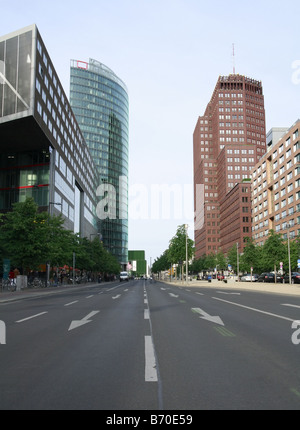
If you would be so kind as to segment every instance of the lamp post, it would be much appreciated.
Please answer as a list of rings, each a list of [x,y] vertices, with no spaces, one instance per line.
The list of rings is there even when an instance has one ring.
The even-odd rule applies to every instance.
[[[288,238],[287,236],[288,242],[288,256],[289,272],[289,284],[291,284],[291,266],[290,249],[290,235],[289,231],[290,225],[288,222],[286,226],[287,228],[287,234]]]
[[[50,271],[50,262],[48,259],[46,267],[46,287],[50,286],[49,285]],[[51,208],[51,205],[58,205],[62,206],[62,203],[60,202],[49,202],[48,209],[48,227],[49,225],[49,221],[51,213],[52,212],[50,208]]]
[[[237,244],[237,281],[239,281],[239,250],[238,252],[239,248],[239,243],[237,242],[236,246]]]
[[[185,224],[186,236],[186,284],[188,284],[188,243],[187,238],[188,224]]]

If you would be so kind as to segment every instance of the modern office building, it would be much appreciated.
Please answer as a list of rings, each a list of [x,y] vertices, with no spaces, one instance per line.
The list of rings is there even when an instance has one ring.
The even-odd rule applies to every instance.
[[[280,234],[286,240],[288,233],[291,240],[300,235],[300,128],[300,120],[297,120],[282,136],[277,142],[273,139],[275,143],[271,146],[268,151],[259,161],[255,166],[251,173],[252,179],[252,236],[257,245],[263,245],[268,237],[270,229]]]
[[[96,233],[96,198],[97,170],[49,55],[36,25],[32,25],[0,38],[0,191],[0,212],[10,211],[13,203],[24,201],[28,195],[33,197],[41,209],[55,214],[62,213],[66,228],[86,237]]]
[[[225,254],[233,245],[238,244],[241,253],[247,237],[251,236],[251,202],[247,183],[250,177],[250,171],[266,151],[265,115],[263,90],[261,82],[241,75],[234,74],[219,77],[210,101],[207,106],[204,115],[199,117],[193,135],[194,177],[195,241],[196,258],[223,250]],[[230,225],[230,219],[235,221]]]
[[[99,190],[97,194],[101,204],[105,198],[106,213],[99,215],[99,229],[105,249],[113,253],[125,270],[128,262],[128,153],[129,109],[128,94],[126,86],[121,79],[117,77],[113,71],[96,60],[90,59],[89,62],[71,60],[70,85],[70,103],[82,131],[99,174]]]

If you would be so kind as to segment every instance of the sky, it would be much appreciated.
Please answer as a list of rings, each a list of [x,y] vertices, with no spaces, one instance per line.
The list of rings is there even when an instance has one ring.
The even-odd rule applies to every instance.
[[[298,18],[300,14],[300,2],[296,0],[255,0],[242,2],[235,0],[104,0],[54,0],[50,2],[42,0],[31,0],[21,1],[11,0],[1,4],[1,36],[35,23],[48,51],[65,92],[69,98],[70,60],[88,61],[91,57],[112,69],[128,88],[129,104],[129,250],[144,250],[149,265],[163,254],[180,225],[187,224],[189,237],[194,240],[193,209],[193,134],[198,117],[203,115],[219,76],[235,72],[262,82],[265,101],[266,121],[266,133],[273,127],[291,127],[299,117],[300,81],[300,51]]]

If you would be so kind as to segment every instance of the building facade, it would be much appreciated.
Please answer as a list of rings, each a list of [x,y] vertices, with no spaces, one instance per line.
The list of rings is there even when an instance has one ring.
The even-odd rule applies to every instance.
[[[0,38],[0,195],[0,212],[10,211],[13,203],[25,201],[26,197],[33,197],[41,210],[63,215],[65,228],[87,237],[97,232],[96,225],[96,195],[97,171],[82,134],[43,41],[35,24]]]
[[[70,102],[88,146],[99,175],[98,194],[100,201],[100,207],[105,202],[106,207],[99,216],[99,230],[105,248],[114,255],[125,269],[128,261],[128,155],[129,109],[128,94],[126,86],[110,69],[96,60],[91,59],[87,62],[71,60],[70,85]]]
[[[145,258],[145,251],[143,250],[129,250],[128,253],[128,261],[129,259],[128,269],[132,274],[134,276],[143,276],[147,275],[147,262]]]
[[[232,75],[219,77],[211,98],[203,116],[199,117],[193,135],[194,179],[195,238],[195,254],[196,258],[223,250],[224,254],[237,242],[240,250],[244,248],[247,237],[251,236],[251,232],[248,233],[251,210],[251,202],[249,197],[246,202],[243,190],[249,186],[238,185],[250,180],[250,171],[266,151],[265,116],[263,91],[261,82],[241,75]],[[249,216],[242,216],[241,224],[233,235],[226,220],[231,199],[239,196],[239,205],[234,205],[236,213],[231,213],[232,219],[238,219],[242,207]],[[231,192],[238,184],[236,190]]]
[[[270,230],[282,235],[285,240],[288,234],[291,240],[300,235],[300,123],[300,119],[280,138],[273,139],[273,145],[269,146],[267,153],[263,156],[255,166],[251,173],[252,179],[252,236],[256,245],[263,245],[267,239]]]

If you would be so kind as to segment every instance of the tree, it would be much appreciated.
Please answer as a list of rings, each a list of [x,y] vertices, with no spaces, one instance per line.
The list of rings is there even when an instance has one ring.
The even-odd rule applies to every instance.
[[[256,246],[254,242],[251,238],[247,238],[247,242],[240,259],[240,268],[242,272],[245,272],[250,273],[251,271],[251,266],[253,269],[253,273],[260,273],[261,271],[260,254],[260,247]]]
[[[238,249],[237,251],[237,246],[235,243],[230,249],[227,254],[228,262],[232,267],[233,271],[236,272],[237,270],[237,255]]]
[[[11,259],[11,265],[19,267],[23,273],[27,268],[31,268],[37,270],[40,264],[46,262],[47,256],[49,249],[47,217],[47,213],[38,213],[38,207],[32,198],[28,198],[25,202],[13,204],[13,210],[1,218],[0,233],[1,231],[1,243],[5,250],[4,253],[5,258]]]
[[[276,265],[276,270],[278,270],[280,266],[280,262],[282,262],[286,255],[286,251],[284,243],[281,235],[277,234],[272,230],[270,230],[270,234],[268,238],[264,244],[262,250],[262,258],[265,271],[274,271]]]
[[[216,254],[215,254],[212,252],[206,256],[205,261],[205,265],[207,270],[209,271],[213,271],[216,266]]]
[[[152,266],[152,272],[154,273],[158,273],[162,271],[168,270],[170,268],[171,262],[169,255],[169,251],[168,249],[164,251],[164,252],[159,258],[155,260]]]
[[[181,261],[186,261],[186,244],[187,246],[187,254],[188,260],[192,259],[194,252],[194,246],[193,248],[194,242],[190,238],[186,238],[186,229],[184,224],[177,228],[176,235],[170,240],[169,249],[169,257],[172,263],[177,264]]]
[[[224,255],[223,252],[219,251],[216,255],[216,264],[217,270],[226,270],[228,265],[227,264],[227,260]]]

